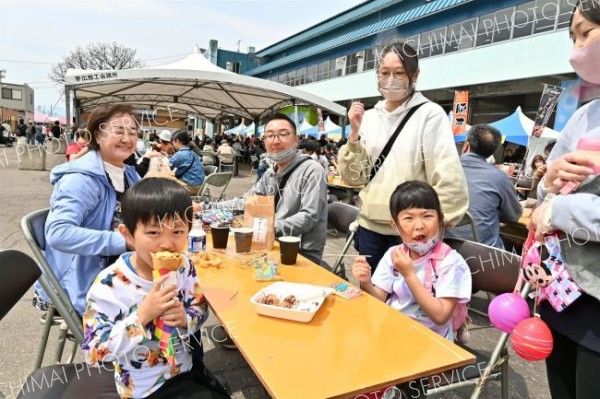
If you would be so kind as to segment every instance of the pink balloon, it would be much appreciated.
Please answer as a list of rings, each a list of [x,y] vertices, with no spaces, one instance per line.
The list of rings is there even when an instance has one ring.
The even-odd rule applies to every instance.
[[[546,323],[537,317],[531,317],[522,321],[515,327],[511,336],[511,341],[513,349],[519,356],[528,361],[537,361],[545,359],[551,354],[553,347],[553,339],[552,334]]]
[[[505,293],[494,298],[491,302],[488,308],[488,315],[493,325],[499,330],[510,334],[518,323],[530,316],[530,312],[528,304],[520,295],[513,293]]]

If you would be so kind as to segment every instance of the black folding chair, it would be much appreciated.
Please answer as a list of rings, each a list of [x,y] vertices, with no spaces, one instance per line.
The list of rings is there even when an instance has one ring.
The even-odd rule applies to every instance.
[[[77,348],[84,341],[81,318],[72,305],[66,293],[61,286],[45,257],[44,252],[46,247],[45,234],[45,223],[50,209],[43,209],[31,213],[23,217],[21,221],[21,226],[24,236],[34,255],[42,274],[39,278],[40,284],[50,299],[51,304],[45,316],[44,326],[41,340],[38,349],[38,353],[35,364],[34,369],[38,369],[42,364],[50,329],[54,325],[60,324],[59,339],[55,354],[55,362],[60,364],[66,340],[70,339],[75,341],[68,362],[72,362]],[[61,317],[55,314],[57,310]]]
[[[471,271],[473,292],[482,291],[495,294],[513,292],[520,274],[521,257],[513,253],[483,244],[471,241],[448,238],[444,241],[458,252],[466,261]],[[429,380],[435,380],[434,387],[427,389],[427,395],[437,395],[444,392],[467,386],[476,386],[470,399],[478,399],[486,384],[491,380],[500,379],[501,383],[501,399],[508,399],[508,370],[509,356],[507,345],[509,334],[502,333],[489,357],[465,345],[459,344],[464,348],[476,356],[476,365],[487,364],[483,370],[479,367],[467,366],[447,372],[445,377],[437,378],[433,376]],[[519,293],[525,298],[531,288],[527,283]],[[460,376],[460,380],[456,381],[456,376]]]
[[[328,224],[338,232],[346,235],[347,239],[332,268],[334,274],[337,274],[341,277],[347,280],[345,269],[343,262],[344,258],[353,241],[355,233],[358,227],[356,222],[358,217],[359,209],[353,206],[339,202],[334,202],[328,205]]]

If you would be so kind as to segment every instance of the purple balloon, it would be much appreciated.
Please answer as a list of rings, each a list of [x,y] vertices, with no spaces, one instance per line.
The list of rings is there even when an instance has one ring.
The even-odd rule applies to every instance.
[[[513,293],[505,293],[494,298],[491,302],[488,309],[488,315],[492,324],[499,330],[510,334],[518,323],[530,316],[530,310],[528,304],[520,295]]]

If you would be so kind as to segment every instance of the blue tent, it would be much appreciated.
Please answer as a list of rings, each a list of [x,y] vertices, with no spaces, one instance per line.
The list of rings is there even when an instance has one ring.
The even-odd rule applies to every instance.
[[[523,113],[519,106],[516,111],[510,115],[502,119],[489,124],[498,129],[502,134],[506,142],[512,143],[524,146],[528,146],[529,138],[533,130],[534,122]],[[548,140],[557,140],[559,133],[558,131],[545,127],[540,138]],[[455,142],[465,141],[466,135],[458,135],[455,138]]]

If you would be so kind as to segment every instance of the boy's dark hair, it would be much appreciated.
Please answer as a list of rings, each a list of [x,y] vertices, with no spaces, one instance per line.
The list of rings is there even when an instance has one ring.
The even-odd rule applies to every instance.
[[[190,141],[191,141],[188,132],[182,130],[178,130],[172,134],[172,141],[178,140],[182,145],[189,145]]]
[[[133,236],[138,223],[148,224],[154,220],[159,223],[166,220],[180,219],[187,223],[189,228],[191,228],[193,217],[192,201],[188,191],[180,184],[173,179],[161,178],[145,178],[137,183],[127,190],[122,199],[121,204],[123,219],[124,224]]]
[[[470,146],[470,151],[487,159],[489,157],[494,154],[501,142],[502,138],[500,131],[491,125],[481,124],[473,125],[467,134],[467,141]]]
[[[438,196],[435,190],[428,184],[424,182],[415,180],[411,180],[400,184],[394,191],[390,198],[390,210],[393,220],[396,221],[397,215],[404,210],[414,208],[431,209],[435,210],[438,214],[440,225],[443,225],[443,214]]]
[[[274,120],[284,120],[288,122],[291,126],[292,130],[292,134],[296,135],[296,125],[292,119],[286,115],[281,113],[276,113],[266,117],[263,121],[263,124],[266,128],[266,125],[270,122]]]

